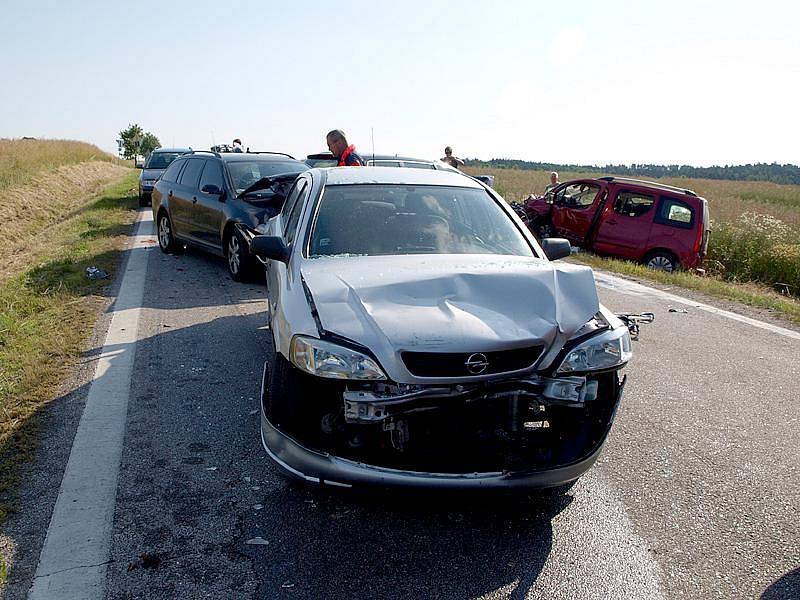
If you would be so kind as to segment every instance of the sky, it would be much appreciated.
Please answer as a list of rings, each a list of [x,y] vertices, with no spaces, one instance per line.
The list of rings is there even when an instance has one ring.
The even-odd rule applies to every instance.
[[[800,2],[784,1],[572,2],[462,1],[439,2],[267,1],[53,2],[0,0],[0,137],[29,136],[86,140],[115,153],[118,132],[132,122],[155,134],[164,146],[204,148],[239,137],[253,150],[283,151],[298,156],[325,150],[325,132],[341,128],[360,151],[395,154],[439,158],[448,144],[458,156],[585,164],[640,163],[710,165],[761,162],[800,163]]]

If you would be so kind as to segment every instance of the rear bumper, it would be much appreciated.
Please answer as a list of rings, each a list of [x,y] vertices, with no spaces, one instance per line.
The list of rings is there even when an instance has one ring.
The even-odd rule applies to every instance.
[[[466,473],[439,473],[401,470],[377,466],[342,458],[328,453],[310,449],[275,427],[261,409],[261,437],[263,446],[271,459],[282,471],[291,477],[315,484],[325,484],[339,487],[368,486],[412,488],[463,489],[532,489],[559,486],[574,481],[591,468],[599,456],[610,429],[623,394],[624,384],[623,380],[604,435],[596,447],[578,461],[546,470],[534,471]]]

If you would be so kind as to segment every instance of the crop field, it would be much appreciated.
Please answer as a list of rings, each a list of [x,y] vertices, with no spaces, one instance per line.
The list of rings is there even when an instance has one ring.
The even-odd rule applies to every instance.
[[[712,275],[729,281],[759,283],[800,298],[800,186],[759,182],[700,179],[665,178],[657,181],[671,185],[691,189],[708,200],[712,223],[709,252],[705,267]],[[493,174],[496,179],[496,188],[508,201],[521,200],[531,193],[540,194],[549,180],[549,172],[512,169],[495,169],[490,172],[484,168],[466,169],[472,174]],[[561,172],[560,181],[598,175],[575,172]]]

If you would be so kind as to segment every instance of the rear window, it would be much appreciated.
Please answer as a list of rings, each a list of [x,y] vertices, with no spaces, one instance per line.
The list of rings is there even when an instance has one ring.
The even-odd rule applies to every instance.
[[[304,164],[297,161],[259,160],[238,160],[234,161],[227,161],[227,167],[237,195],[261,178],[283,173],[296,172],[307,168]]]
[[[332,255],[475,254],[534,256],[532,249],[511,218],[484,189],[436,186],[376,185],[336,185],[327,187],[323,193],[310,237],[309,250],[310,257]]]
[[[694,225],[694,209],[685,202],[672,198],[666,197],[662,197],[655,221],[658,223],[686,229],[691,229]]]
[[[199,184],[200,175],[204,165],[205,161],[201,159],[190,159],[187,165],[180,177],[180,184],[187,187],[197,188]]]
[[[178,175],[182,167],[185,165],[186,161],[184,160],[177,160],[170,164],[170,165],[164,173],[161,178],[162,181],[170,182],[174,183],[177,182]]]

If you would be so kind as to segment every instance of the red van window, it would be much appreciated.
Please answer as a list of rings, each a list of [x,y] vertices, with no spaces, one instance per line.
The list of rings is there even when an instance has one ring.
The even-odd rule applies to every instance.
[[[655,220],[657,223],[682,228],[689,229],[693,228],[694,222],[694,212],[693,208],[681,201],[672,198],[662,197],[658,211]]]
[[[613,209],[618,213],[633,217],[637,217],[643,215],[649,211],[655,202],[655,197],[653,196],[636,192],[619,192],[615,201]]]

